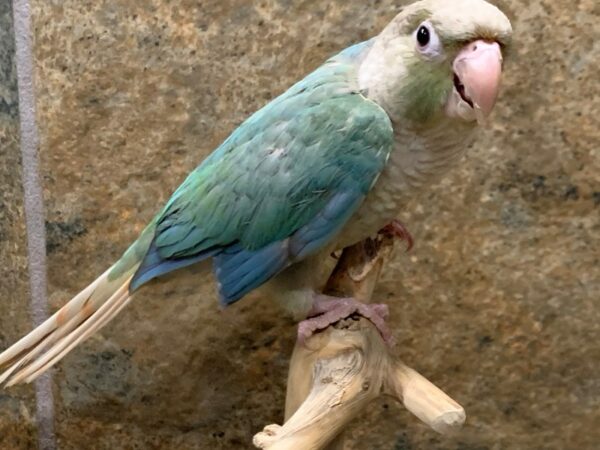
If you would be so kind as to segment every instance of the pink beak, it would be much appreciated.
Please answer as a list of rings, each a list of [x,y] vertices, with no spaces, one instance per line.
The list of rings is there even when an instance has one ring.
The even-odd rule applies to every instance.
[[[473,106],[476,111],[480,110],[484,117],[489,116],[495,104],[499,92],[502,69],[502,53],[498,43],[478,40],[468,44],[458,55],[453,63],[453,69],[459,80],[459,92],[464,99]]]

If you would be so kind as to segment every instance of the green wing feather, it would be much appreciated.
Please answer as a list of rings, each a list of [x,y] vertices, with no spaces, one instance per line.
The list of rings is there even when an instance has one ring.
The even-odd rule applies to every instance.
[[[150,226],[154,238],[140,270],[154,271],[135,287],[153,277],[195,261],[234,244],[246,250],[257,250],[288,237],[317,217],[335,193],[352,192],[358,197],[366,195],[387,161],[393,142],[392,126],[388,116],[379,106],[362,96],[357,87],[356,62],[342,53],[329,61],[248,119],[183,182]]]

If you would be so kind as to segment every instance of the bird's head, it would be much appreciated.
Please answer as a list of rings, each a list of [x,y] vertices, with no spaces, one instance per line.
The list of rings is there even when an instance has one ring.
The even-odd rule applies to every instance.
[[[422,0],[403,9],[376,39],[359,72],[359,83],[368,95],[377,99],[393,118],[411,120],[422,123],[442,117],[468,122],[480,121],[490,114],[495,104],[499,90],[502,70],[503,54],[510,43],[512,29],[509,20],[498,8],[483,0]]]

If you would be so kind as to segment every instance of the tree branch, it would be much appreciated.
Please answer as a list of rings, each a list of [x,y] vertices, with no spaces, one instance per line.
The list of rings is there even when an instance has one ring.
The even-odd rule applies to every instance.
[[[375,326],[362,316],[353,315],[312,336],[303,344],[296,344],[290,363],[284,425],[269,425],[253,437],[256,448],[273,450],[324,449],[343,449],[343,430],[372,400],[383,394],[394,397],[421,420],[438,432],[445,433],[460,427],[464,423],[465,413],[462,407],[429,381],[393,356]],[[393,242],[392,237],[379,234],[377,239],[369,239],[344,250],[324,290],[331,295],[350,296],[365,302],[369,302],[384,262],[392,252]]]

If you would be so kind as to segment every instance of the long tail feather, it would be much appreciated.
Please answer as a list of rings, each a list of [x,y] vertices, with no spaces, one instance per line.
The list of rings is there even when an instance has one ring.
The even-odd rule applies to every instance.
[[[4,368],[4,373],[0,374],[0,386],[4,384],[9,386],[22,382],[31,382],[64,357],[70,350],[104,326],[122,310],[130,301],[129,285],[137,266],[136,265],[116,279],[108,279],[112,268],[108,270],[42,324],[13,345],[0,354],[0,368]]]

